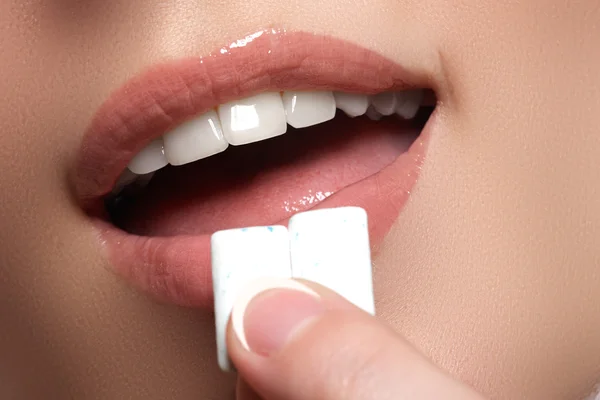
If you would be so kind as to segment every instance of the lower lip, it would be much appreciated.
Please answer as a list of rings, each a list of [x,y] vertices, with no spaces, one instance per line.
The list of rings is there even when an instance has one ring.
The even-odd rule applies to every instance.
[[[158,300],[166,303],[192,307],[207,308],[213,305],[210,251],[210,235],[163,237],[147,237],[130,234],[102,220],[97,220],[101,241],[105,245],[110,264],[118,274],[136,287]],[[404,207],[417,180],[425,155],[431,133],[435,128],[436,114],[435,110],[420,135],[407,152],[399,156],[396,161],[376,174],[343,189],[317,204],[313,209],[330,208],[345,206],[358,206],[365,209],[369,217],[369,230],[372,248],[376,250]],[[288,221],[279,221],[284,225]],[[267,225],[273,221],[265,221]]]

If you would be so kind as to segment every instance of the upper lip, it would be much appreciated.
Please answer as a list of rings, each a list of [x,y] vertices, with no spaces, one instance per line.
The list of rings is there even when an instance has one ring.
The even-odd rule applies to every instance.
[[[85,208],[92,209],[113,188],[116,181],[131,159],[148,143],[189,118],[203,113],[221,104],[261,92],[291,90],[331,90],[369,94],[387,91],[398,91],[418,87],[431,87],[424,72],[408,71],[392,61],[371,51],[332,37],[319,37],[317,47],[314,40],[303,40],[316,35],[301,32],[291,33],[275,30],[264,30],[232,43],[205,57],[193,57],[153,67],[124,84],[100,107],[86,133],[72,175],[75,194]]]

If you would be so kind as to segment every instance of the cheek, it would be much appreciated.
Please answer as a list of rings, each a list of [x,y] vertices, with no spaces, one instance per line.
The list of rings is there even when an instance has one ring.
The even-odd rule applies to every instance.
[[[595,28],[576,26],[573,21],[585,21],[582,9],[573,10],[573,19],[565,20],[557,15],[539,21],[535,26],[525,23],[542,4],[532,3],[510,10],[498,3],[486,30],[469,23],[446,37],[444,67],[454,85],[453,95],[444,106],[444,122],[448,132],[433,138],[422,175],[409,203],[375,259],[375,282],[378,314],[455,375],[491,395],[501,393],[506,397],[554,397],[559,393],[566,398],[580,398],[597,378],[596,369],[600,348],[588,333],[600,334],[600,320],[597,315],[600,252],[595,244],[600,230],[600,186],[595,175],[600,143],[596,128],[600,123],[600,96],[588,88],[599,80],[591,71],[600,66],[600,56],[596,56]],[[466,47],[463,37],[471,37]]]

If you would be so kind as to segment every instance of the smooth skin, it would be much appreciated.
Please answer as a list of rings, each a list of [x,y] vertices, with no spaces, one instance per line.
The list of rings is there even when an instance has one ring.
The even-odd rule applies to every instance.
[[[438,107],[443,134],[433,135],[420,179],[409,203],[373,258],[378,317],[440,369],[491,399],[582,399],[600,379],[600,189],[599,168],[600,87],[600,1],[392,0],[351,1],[193,0],[167,2],[156,0],[0,0],[0,151],[2,199],[0,213],[0,397],[27,399],[223,399],[235,396],[235,379],[219,372],[215,361],[213,315],[207,310],[192,310],[160,305],[131,289],[111,272],[88,217],[77,206],[69,189],[68,171],[75,158],[84,131],[100,104],[129,77],[160,61],[205,54],[226,43],[268,26],[334,35],[379,52],[407,67],[425,69],[435,76],[446,101]]]

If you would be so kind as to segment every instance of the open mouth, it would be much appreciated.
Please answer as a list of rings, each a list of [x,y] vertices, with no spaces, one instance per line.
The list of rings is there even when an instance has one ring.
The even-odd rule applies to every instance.
[[[187,122],[153,142],[134,158],[106,200],[110,220],[117,226],[131,233],[148,236],[167,236],[209,234],[222,229],[279,223],[295,213],[305,211],[353,184],[374,175],[406,153],[422,129],[423,115],[415,119],[423,98],[422,91],[413,92],[387,93],[374,97],[327,92],[265,93],[221,106]],[[336,106],[344,111],[336,116]]]
[[[408,71],[371,51],[334,38],[269,30],[249,36],[208,56],[157,66],[127,83],[101,107],[84,139],[78,163],[73,172],[73,186],[80,202],[99,228],[110,266],[133,285],[162,300],[180,305],[209,306],[213,298],[210,271],[210,235],[215,231],[237,227],[284,223],[293,214],[313,208],[359,206],[368,210],[372,243],[376,246],[392,226],[417,179],[427,142],[427,130],[436,100],[426,75]]]

